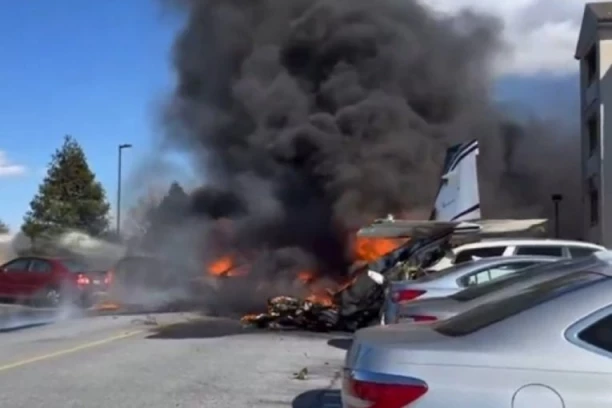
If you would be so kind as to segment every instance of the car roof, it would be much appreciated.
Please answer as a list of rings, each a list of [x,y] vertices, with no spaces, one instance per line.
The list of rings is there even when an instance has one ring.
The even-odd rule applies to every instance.
[[[551,256],[539,255],[514,255],[512,256],[498,256],[481,258],[474,260],[468,261],[455,265],[456,269],[463,268],[468,269],[475,268],[483,266],[493,266],[497,264],[510,262],[515,261],[535,261],[550,262],[557,261],[564,258]]]
[[[506,246],[528,245],[529,246],[568,246],[590,248],[595,248],[605,250],[603,246],[587,242],[571,240],[553,239],[544,238],[540,239],[529,238],[523,239],[489,239],[461,245],[453,249],[456,251],[460,251],[468,249],[489,248],[493,247]]]

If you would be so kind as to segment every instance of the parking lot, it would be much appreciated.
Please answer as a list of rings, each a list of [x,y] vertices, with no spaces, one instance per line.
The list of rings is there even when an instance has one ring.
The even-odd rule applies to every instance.
[[[254,331],[242,328],[237,322],[186,314],[159,314],[86,317],[67,319],[43,325],[44,318],[31,317],[31,325],[23,318],[22,328],[5,328],[0,335],[0,405],[9,407],[100,407],[119,406],[142,407],[221,407],[226,406],[271,407],[288,406],[304,408],[317,407],[339,407],[339,371],[344,355],[345,340],[342,335],[287,332]]]

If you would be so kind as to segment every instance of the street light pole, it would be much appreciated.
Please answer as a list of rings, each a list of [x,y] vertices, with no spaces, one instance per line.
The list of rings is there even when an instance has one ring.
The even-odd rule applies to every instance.
[[[121,208],[121,197],[122,175],[122,153],[123,149],[128,149],[133,146],[130,144],[120,144],[118,147],[118,172],[117,197],[116,220],[116,229],[117,237],[120,237],[120,226],[121,218],[120,220]]]
[[[555,237],[558,238],[560,237],[560,228],[559,209],[559,205],[563,198],[564,197],[560,194],[553,194],[552,196],[552,200],[554,204],[555,229]]]

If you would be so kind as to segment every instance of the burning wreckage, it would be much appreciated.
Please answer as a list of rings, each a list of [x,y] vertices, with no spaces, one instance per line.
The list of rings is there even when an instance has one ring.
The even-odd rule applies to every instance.
[[[404,238],[404,243],[378,259],[359,268],[354,273],[349,283],[334,292],[330,292],[327,297],[314,294],[303,299],[287,296],[279,296],[268,299],[267,313],[247,315],[240,319],[244,325],[275,329],[302,329],[320,331],[353,331],[377,322],[385,299],[386,282],[401,279],[415,279],[426,273],[426,269],[451,251],[451,241],[459,236],[471,236],[496,235],[528,230],[541,227],[546,221],[541,219],[531,220],[481,220],[473,222],[449,222],[429,221],[419,222],[388,219],[378,221],[370,226],[360,230],[357,236],[381,239],[393,239]]]

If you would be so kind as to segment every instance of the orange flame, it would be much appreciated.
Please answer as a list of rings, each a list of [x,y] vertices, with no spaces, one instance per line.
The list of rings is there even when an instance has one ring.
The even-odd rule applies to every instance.
[[[211,275],[216,276],[227,276],[228,272],[234,267],[234,263],[231,257],[225,256],[218,259],[211,263],[208,267],[208,271]]]
[[[356,260],[369,262],[374,261],[383,256],[386,255],[399,247],[409,240],[402,237],[402,239],[382,238],[360,237],[356,237],[354,245],[354,252]]]

